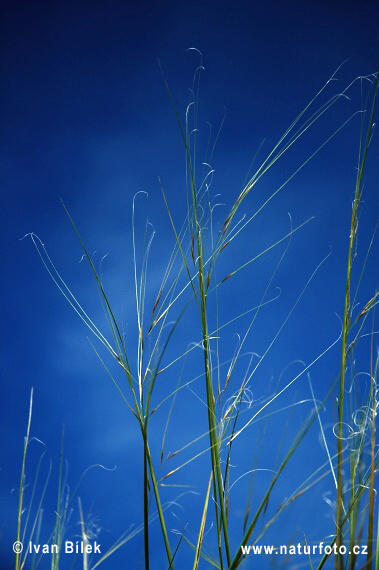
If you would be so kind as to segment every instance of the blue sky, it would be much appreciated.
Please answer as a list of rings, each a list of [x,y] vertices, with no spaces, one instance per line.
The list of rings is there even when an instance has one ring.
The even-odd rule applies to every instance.
[[[159,176],[178,225],[185,214],[185,166],[180,134],[158,63],[159,59],[183,121],[194,74],[200,60],[193,46],[202,52],[204,70],[200,85],[199,154],[204,152],[211,122],[214,134],[225,117],[212,162],[214,173],[211,191],[223,205],[215,221],[220,224],[238,195],[257,149],[265,140],[256,162],[260,163],[299,112],[343,63],[322,101],[344,89],[357,76],[375,73],[377,64],[379,7],[372,1],[234,2],[211,0],[200,2],[131,3],[111,0],[107,2],[3,2],[1,6],[2,36],[0,59],[1,86],[2,258],[2,358],[1,407],[2,453],[0,470],[1,516],[0,567],[12,568],[11,544],[15,539],[19,477],[31,386],[34,390],[32,435],[45,443],[32,442],[27,469],[27,483],[32,484],[41,452],[45,449],[39,492],[51,460],[52,472],[45,500],[43,532],[47,538],[54,520],[61,431],[64,424],[69,487],[73,490],[86,471],[74,501],[69,536],[78,533],[77,496],[101,529],[98,539],[106,548],[131,526],[142,523],[141,444],[137,423],[121,400],[88,341],[88,331],[65,302],[44,269],[30,239],[19,240],[31,231],[40,237],[61,273],[104,332],[107,328],[97,290],[60,200],[64,200],[97,264],[107,254],[101,265],[104,283],[134,350],[135,310],[132,269],[131,222],[133,196],[141,189],[149,194],[136,197],[136,247],[141,255],[146,218],[156,229],[149,262],[147,304],[152,307],[174,239],[158,182]],[[219,271],[222,277],[290,230],[289,212],[295,227],[314,215],[314,219],[295,235],[276,275],[270,294],[282,293],[260,318],[247,349],[262,354],[318,264],[329,254],[304,295],[269,358],[261,366],[251,389],[257,402],[267,396],[267,384],[282,375],[288,381],[300,371],[297,358],[307,365],[338,338],[343,307],[345,264],[359,137],[359,119],[357,115],[278,195],[246,231],[238,245],[226,249]],[[344,98],[261,180],[240,213],[252,212],[310,156],[337,128],[362,106],[358,81]],[[280,544],[305,531],[320,541],[332,528],[330,507],[319,497],[333,489],[329,480],[286,514],[270,531],[267,539]],[[220,294],[225,309],[224,320],[256,304],[283,251],[283,246],[240,274],[237,288],[231,278]],[[198,383],[178,396],[167,442],[167,451],[176,449],[205,430],[202,387]],[[375,138],[365,186],[358,260],[361,264],[379,214],[377,148]],[[315,428],[311,445],[297,454],[274,495],[273,513],[298,477],[305,479],[304,465],[315,468],[325,459]],[[168,527],[181,529],[187,521],[196,530],[202,505],[199,495],[186,494],[170,512]],[[337,346],[312,371],[316,395],[322,399],[339,370]],[[142,568],[143,537],[139,533],[104,568]],[[179,326],[172,347],[173,355],[200,338],[194,309]],[[208,477],[208,465],[199,459],[182,472],[175,483],[191,485],[191,492],[203,493],[202,481]],[[363,306],[374,292],[379,277],[372,253],[361,292]],[[245,481],[235,487],[235,541],[240,535]],[[166,568],[158,525],[152,524],[152,552],[158,568]],[[244,320],[225,335],[225,360],[232,357],[237,337],[248,326]],[[310,397],[307,379],[284,395],[282,405]],[[250,436],[243,436],[237,473],[249,470]],[[310,408],[299,406],[292,412],[288,438],[302,422]],[[157,457],[167,406],[154,424],[152,439]],[[268,441],[274,441],[287,420],[280,413],[268,429]],[[159,388],[157,400],[177,385],[177,369]],[[191,550],[183,544],[178,555],[180,568],[190,567]],[[187,382],[195,375],[199,360],[188,360],[183,376]],[[260,466],[271,468],[269,448],[262,455]],[[257,493],[267,485],[264,473],[257,480]],[[265,568],[265,560],[247,563],[246,567]],[[312,522],[305,516],[311,505],[316,514]],[[87,469],[96,463],[115,470]],[[172,500],[180,493],[170,489],[165,499]],[[62,559],[62,568],[69,568],[70,560]],[[164,464],[161,475],[172,468]]]

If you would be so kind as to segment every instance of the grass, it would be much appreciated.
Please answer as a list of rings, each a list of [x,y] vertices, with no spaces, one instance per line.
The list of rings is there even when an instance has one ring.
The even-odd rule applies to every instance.
[[[335,74],[300,113],[233,199],[226,214],[221,218],[217,215],[211,190],[213,178],[212,159],[219,133],[208,144],[204,155],[199,160],[199,98],[202,67],[201,61],[194,77],[189,104],[183,122],[163,71],[162,76],[177,119],[185,156],[186,216],[181,224],[161,183],[161,192],[171,226],[174,244],[158,290],[153,296],[149,289],[148,266],[153,236],[146,224],[142,256],[137,255],[138,242],[134,219],[136,196],[133,201],[132,240],[136,323],[134,344],[126,342],[122,324],[117,318],[99,272],[68,209],[64,207],[80,242],[98,288],[110,332],[109,338],[87,313],[61,276],[43,244],[35,234],[31,237],[49,274],[67,301],[118,366],[115,373],[94,345],[95,351],[139,427],[141,439],[143,480],[135,483],[143,492],[143,523],[134,532],[122,537],[102,558],[93,563],[85,555],[81,563],[85,569],[94,569],[110,559],[113,553],[139,533],[143,533],[145,570],[155,567],[151,555],[151,532],[156,542],[157,527],[151,521],[158,520],[167,569],[177,568],[178,553],[187,548],[188,568],[213,568],[235,570],[250,560],[241,547],[269,540],[271,526],[284,516],[294,502],[301,501],[324,480],[329,481],[335,495],[335,531],[325,543],[340,549],[338,553],[311,555],[307,561],[310,568],[321,568],[333,561],[336,570],[347,568],[378,568],[377,541],[375,474],[378,464],[376,433],[377,387],[379,363],[374,343],[375,307],[379,299],[377,290],[357,313],[360,286],[374,237],[359,270],[354,291],[358,225],[366,165],[372,138],[378,83],[376,75],[358,79],[369,86],[367,98],[360,112],[352,115],[310,152],[308,157],[247,216],[239,217],[241,207],[261,180],[334,106],[347,97],[353,85],[325,100],[325,93]],[[272,293],[273,282],[286,257],[291,241],[309,220],[298,224],[274,242],[235,267],[226,267],[230,261],[240,259],[239,244],[244,240],[253,245],[254,235],[251,225],[287,185],[358,113],[361,118],[361,138],[347,252],[347,272],[341,334],[288,381],[272,382],[260,402],[253,399],[251,387],[261,367],[269,360],[278,339],[301,304],[325,259],[316,264],[259,357],[251,353],[251,338],[266,307],[278,301]],[[203,501],[195,532],[184,525],[179,535],[170,533],[167,518],[169,503],[164,498],[168,486],[176,493],[182,469],[201,460],[208,456],[203,484]],[[257,303],[232,316],[224,308],[223,289],[233,282],[233,292],[238,295],[238,280],[253,263],[275,252],[279,253]],[[202,401],[205,430],[182,444],[175,452],[165,456],[164,448],[180,398],[202,382],[197,394]],[[293,457],[317,428],[323,443],[325,458],[318,468],[302,474],[294,489],[285,477]],[[320,401],[315,397],[310,372],[338,343],[341,349],[340,372]],[[356,383],[355,356],[360,339],[370,334],[368,390],[361,395]],[[271,446],[270,429],[278,414],[286,420],[275,450],[271,450],[273,469],[266,469],[268,482],[265,488],[257,480],[266,446]],[[62,544],[70,500],[62,500],[63,459],[61,459],[55,528],[51,539],[53,544]],[[253,425],[257,439],[251,451],[250,468],[236,477],[232,468],[239,444],[244,449]],[[20,489],[17,541],[22,538],[26,458],[30,435],[32,400],[25,442]],[[160,453],[156,450],[156,437],[151,435],[150,427],[154,417],[168,406]],[[235,517],[233,487],[247,481],[243,516]],[[226,332],[240,322],[241,332],[233,355],[224,350]],[[337,390],[334,438],[328,436],[323,411],[333,409],[331,401]],[[291,404],[283,397],[297,385],[300,377],[309,380],[309,393],[294,397]],[[196,341],[182,348],[175,339],[178,332],[187,322]],[[170,369],[175,371],[179,380],[164,393],[160,386]],[[188,380],[184,368],[188,358],[196,358],[196,376]],[[86,544],[89,540],[82,508],[79,502],[81,533]],[[355,546],[364,544],[368,546],[365,562],[353,553]],[[310,413],[300,418],[296,409],[306,402]],[[279,503],[278,498],[278,481],[287,490]],[[60,557],[52,556],[51,569],[59,569]],[[16,554],[15,570],[27,566]]]

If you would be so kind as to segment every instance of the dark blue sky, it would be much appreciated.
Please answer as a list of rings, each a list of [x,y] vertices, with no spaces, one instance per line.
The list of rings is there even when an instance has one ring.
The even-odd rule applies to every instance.
[[[68,466],[68,483],[72,491],[88,467],[97,463],[116,470],[90,469],[78,490],[86,514],[91,513],[101,530],[99,540],[106,548],[128,527],[142,523],[141,450],[138,425],[121,400],[87,340],[87,330],[64,301],[44,269],[30,239],[20,240],[26,233],[35,232],[45,244],[58,269],[105,332],[106,325],[97,291],[77,240],[60,202],[63,198],[97,264],[107,254],[102,266],[104,283],[134,348],[135,315],[132,273],[131,218],[133,195],[143,189],[150,197],[137,197],[136,226],[140,254],[146,217],[156,229],[149,266],[148,303],[153,303],[174,240],[158,183],[160,177],[178,225],[185,213],[185,169],[180,134],[158,63],[159,58],[183,121],[199,56],[190,46],[201,50],[205,69],[201,79],[199,123],[199,154],[205,149],[210,121],[215,133],[226,114],[212,163],[215,173],[211,190],[225,206],[218,222],[238,196],[252,159],[262,140],[266,140],[257,160],[258,165],[300,111],[341,64],[345,62],[322,102],[348,85],[356,77],[377,71],[379,8],[375,1],[228,2],[224,1],[138,3],[110,1],[105,2],[1,2],[0,74],[2,220],[2,362],[1,403],[2,455],[0,463],[1,523],[0,568],[11,568],[11,544],[15,539],[18,487],[31,386],[35,389],[32,434],[46,445],[41,482],[46,475],[51,458],[53,469],[44,506],[43,537],[47,540],[54,518],[61,429],[65,424],[65,455]],[[255,398],[265,398],[270,377],[275,383],[285,367],[297,358],[308,364],[338,337],[342,312],[347,244],[359,138],[358,116],[315,157],[252,224],[234,250],[227,249],[219,271],[226,274],[290,230],[288,211],[295,227],[312,216],[316,218],[295,236],[272,285],[283,291],[276,305],[261,319],[247,349],[262,354],[318,263],[331,252],[290,320],[271,359],[263,363],[253,389]],[[240,213],[251,213],[350,116],[362,107],[358,82],[349,92],[350,100],[341,99],[255,188]],[[269,537],[277,544],[306,529],[316,541],[332,531],[330,508],[320,498],[322,491],[333,489],[330,481],[276,524]],[[224,291],[225,319],[256,304],[283,248],[240,275],[238,294],[231,279]],[[167,446],[172,451],[205,430],[201,385],[179,400]],[[359,254],[362,261],[379,213],[377,147],[374,139],[366,180]],[[274,497],[273,512],[288,493],[287,483],[299,476],[304,462],[315,468],[325,459],[314,430],[313,443],[293,460]],[[142,568],[142,534],[138,535],[102,568]],[[169,517],[169,528],[182,528],[188,519],[196,532],[199,519],[190,518],[202,508],[195,495],[186,495]],[[314,370],[317,397],[322,398],[338,372],[338,348]],[[180,351],[200,336],[194,316],[188,316],[188,326],[179,327],[172,349]],[[200,461],[183,470],[176,483],[193,484],[199,493],[201,476],[208,477],[208,466]],[[363,305],[377,285],[378,272],[373,253],[361,291]],[[152,546],[156,569],[166,568],[158,525],[153,523]],[[32,484],[42,446],[33,441],[27,469],[27,483]],[[227,331],[225,361],[233,355],[236,336],[245,330],[243,323]],[[239,537],[245,487],[236,489],[235,540]],[[306,380],[282,400],[283,404],[310,397]],[[69,536],[77,534],[78,508],[75,496]],[[181,545],[180,569],[190,568],[187,545]],[[310,408],[292,413],[293,433]],[[167,406],[152,433],[158,446]],[[162,395],[177,385],[177,370],[162,388]],[[196,362],[188,362],[184,381],[194,377]],[[304,516],[311,504],[316,514],[313,528]],[[238,473],[249,470],[249,461],[241,455]],[[288,380],[299,372],[294,365],[283,374]],[[279,430],[276,423],[267,429],[269,440]],[[271,468],[269,449],[260,464]],[[267,561],[255,561],[251,568],[266,568]],[[62,559],[62,569],[70,567],[70,560]],[[249,450],[249,435],[241,445]],[[287,418],[277,415],[281,427]],[[172,467],[162,466],[162,475]]]

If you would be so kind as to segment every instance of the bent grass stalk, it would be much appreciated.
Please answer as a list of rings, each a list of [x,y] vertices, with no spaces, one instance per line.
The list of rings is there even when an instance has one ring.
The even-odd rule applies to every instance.
[[[215,233],[214,210],[210,193],[213,171],[209,165],[219,132],[208,156],[203,160],[204,172],[198,183],[197,141],[200,76],[203,68],[201,60],[194,77],[191,99],[187,109],[183,126],[166,78],[162,74],[174,111],[182,138],[186,163],[187,212],[183,225],[177,226],[161,181],[160,185],[174,236],[174,245],[149,317],[146,310],[148,261],[154,233],[148,234],[150,223],[146,224],[142,261],[139,272],[134,223],[135,197],[133,201],[132,240],[137,329],[136,334],[137,345],[135,365],[101,279],[82,237],[65,205],[65,210],[77,235],[97,284],[112,337],[111,343],[88,315],[59,273],[39,237],[30,235],[49,274],[75,312],[121,367],[131,396],[129,400],[120,381],[114,377],[95,348],[97,354],[124,401],[139,423],[143,448],[143,523],[137,530],[122,537],[90,570],[97,567],[137,533],[144,531],[144,570],[150,569],[150,545],[149,526],[158,518],[167,558],[167,567],[174,570],[175,557],[183,539],[194,551],[193,570],[198,569],[201,559],[216,568],[234,570],[240,566],[244,557],[240,546],[247,544],[266,510],[276,482],[317,419],[327,452],[327,461],[286,498],[253,540],[258,541],[283,511],[315,484],[328,474],[335,483],[337,496],[336,531],[332,544],[343,545],[343,528],[349,522],[351,545],[356,543],[356,519],[361,511],[360,504],[366,482],[370,487],[369,510],[369,540],[372,544],[374,525],[374,476],[378,461],[375,449],[376,390],[372,384],[369,401],[371,419],[360,435],[359,450],[356,456],[344,457],[343,434],[346,365],[349,352],[348,336],[351,326],[350,292],[354,249],[367,153],[371,139],[378,82],[376,75],[357,79],[377,82],[365,142],[362,146],[353,206],[349,246],[344,315],[341,336],[332,342],[282,388],[269,395],[255,412],[243,408],[243,403],[249,402],[249,383],[272,349],[325,258],[316,267],[255,365],[251,356],[240,384],[231,396],[227,395],[259,312],[276,298],[267,299],[273,278],[286,253],[291,237],[310,220],[298,225],[281,238],[231,271],[220,281],[216,274],[216,265],[226,247],[230,245],[304,167],[359,111],[353,113],[318,146],[263,202],[247,219],[234,220],[242,204],[260,180],[338,100],[348,98],[347,93],[354,83],[313,110],[329,83],[335,80],[335,73],[291,124],[241,190],[223,220],[219,231]],[[231,544],[229,519],[231,459],[232,452],[242,434],[254,424],[288,408],[273,409],[272,404],[331,349],[342,337],[337,458],[330,452],[320,417],[323,402],[317,404],[311,385],[311,397],[292,404],[311,402],[314,409],[292,440],[254,511],[248,496],[241,540],[237,546]],[[204,437],[209,437],[209,445],[158,479],[148,431],[150,418],[168,398],[173,400],[162,439],[160,463],[164,463],[163,450],[170,417],[177,394],[199,378],[204,382],[207,413],[207,431],[184,445],[166,459],[172,459]],[[161,489],[173,475],[203,454],[209,454],[210,472],[196,540],[190,540],[184,530],[174,550],[169,537],[165,513],[168,505],[162,502]],[[223,322],[219,318],[218,293],[223,284],[260,257],[288,242],[257,306]],[[201,375],[179,385],[152,409],[152,400],[158,377],[200,347],[203,353],[203,367]],[[179,322],[194,301],[201,333],[200,339],[165,363],[164,359]],[[221,331],[239,318],[246,317],[253,313],[231,360],[222,359],[219,341]],[[208,518],[214,520],[217,556],[209,554],[205,541],[205,529]],[[371,465],[369,474],[361,472],[364,440],[371,424]],[[353,474],[350,503],[344,504],[343,466],[349,462]],[[375,295],[362,312],[363,322],[378,301]],[[174,307],[179,308],[166,338],[164,331]],[[18,538],[20,534],[23,497],[20,492]],[[335,567],[340,570],[344,567],[343,556],[336,556]],[[217,296],[216,309],[209,306],[212,293]],[[216,364],[213,360],[212,341],[216,342]],[[228,368],[224,384],[221,380],[224,365]],[[151,497],[155,500],[156,512],[151,514]],[[27,434],[21,480],[23,484]],[[86,536],[81,506],[82,535]],[[325,556],[318,565],[320,569],[327,560]],[[20,570],[19,557],[16,557],[16,570]],[[256,459],[261,451],[257,443]],[[350,569],[356,563],[350,557]],[[211,237],[207,231],[208,224],[211,228]],[[214,514],[209,513],[213,502]],[[283,437],[277,456],[284,443]]]

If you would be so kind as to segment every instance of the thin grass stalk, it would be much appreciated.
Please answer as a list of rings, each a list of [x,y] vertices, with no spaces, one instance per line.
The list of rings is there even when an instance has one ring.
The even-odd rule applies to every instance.
[[[353,257],[353,250],[357,221],[357,212],[359,204],[360,192],[359,185],[357,184],[356,191],[354,199],[349,243],[348,266],[346,284],[343,326],[342,339],[342,350],[340,376],[340,386],[338,406],[339,427],[337,445],[338,456],[337,475],[337,497],[336,520],[336,541],[338,553],[335,559],[335,569],[343,570],[344,563],[343,560],[343,555],[340,551],[343,541],[342,528],[341,526],[344,506],[343,501],[343,434],[344,408],[345,382],[346,365],[347,347],[347,339],[349,327],[350,315],[350,293],[351,277]]]
[[[215,501],[218,541],[221,568],[223,566],[222,555],[221,536],[218,521],[217,502],[219,502],[221,522],[228,567],[231,561],[226,510],[222,475],[220,457],[220,449],[217,434],[217,428],[215,402],[210,361],[210,354],[209,335],[207,317],[207,290],[204,267],[203,238],[202,230],[198,215],[199,211],[195,175],[191,159],[189,143],[186,138],[185,145],[192,197],[193,220],[195,229],[197,252],[198,276],[200,299],[200,312],[203,340],[205,374],[209,431]]]
[[[379,501],[378,503],[378,507],[377,526],[376,544],[376,548],[375,552],[376,554],[375,561],[375,570],[379,570]]]
[[[26,516],[23,523],[23,530],[21,540],[22,543],[24,543],[30,519],[31,519],[32,509],[36,493],[42,462],[45,454],[45,450],[41,455],[39,459],[37,468],[35,473],[33,485],[30,495],[29,505],[27,511]],[[48,474],[45,481],[44,489],[46,489],[50,477],[51,469],[51,461],[50,466]],[[44,490],[38,504],[36,511],[38,513],[42,505],[44,494]],[[30,536],[33,537],[34,532],[37,522],[36,517],[31,529]]]
[[[145,566],[145,570],[149,570],[150,565],[149,560],[149,488],[148,468],[147,453],[147,426],[143,426],[143,431],[144,451],[143,456],[144,478],[143,492],[144,498],[144,548]]]
[[[156,478],[153,464],[149,447],[148,440],[144,438],[145,448],[144,450],[147,461],[149,468],[156,503],[164,541],[167,556],[170,566],[170,570],[174,570],[173,559],[171,552],[170,544],[167,531],[164,514],[157,482]]]
[[[52,554],[52,570],[58,570],[59,564],[59,560],[62,538],[61,532],[62,518],[62,481],[64,450],[64,426],[62,429],[59,469],[58,486],[57,503],[56,520],[54,532],[54,539],[53,543],[58,545],[58,552]]]
[[[369,508],[367,554],[367,568],[372,570],[373,556],[374,519],[375,492],[376,494],[375,485],[375,457],[376,435],[376,393],[375,395],[376,386],[374,377],[373,364],[373,329],[372,331],[371,336],[370,353],[370,401],[371,407],[370,411],[371,427],[371,447],[370,470]]]
[[[78,498],[79,511],[80,519],[81,534],[83,542],[83,551],[84,549],[83,556],[83,570],[88,570],[88,557],[87,546],[89,543],[87,533],[86,533],[84,520],[81,502],[80,498]]]
[[[143,371],[144,345],[144,337],[143,332],[146,268],[148,253],[152,238],[151,237],[148,245],[143,258],[140,279],[137,278],[137,266],[134,217],[136,196],[134,196],[133,203],[132,228],[133,257],[136,306],[138,333],[137,360],[137,374],[139,394],[139,404],[141,412],[139,420],[143,439],[143,515],[144,523],[143,527],[144,541],[144,554],[145,570],[149,570],[150,566],[149,553],[149,484],[147,454],[147,447],[148,435],[147,431],[148,425],[149,405],[145,403],[144,394]]]
[[[199,563],[201,555],[201,551],[203,542],[205,525],[207,516],[209,501],[210,494],[212,483],[213,476],[213,472],[211,472],[204,504],[203,513],[202,517],[199,531],[198,536],[198,540],[196,546],[195,557],[193,566],[193,570],[197,570]]]
[[[202,231],[199,224],[196,191],[194,179],[192,178],[191,182],[193,199],[193,209],[195,221],[198,261],[199,286],[201,307],[201,320],[203,339],[205,374],[207,399],[208,419],[212,466],[215,494],[215,504],[217,504],[217,497],[218,497],[225,548],[228,567],[231,561],[226,510],[220,459],[220,449],[217,434],[217,429],[215,403],[210,362],[210,349],[207,316],[207,298],[203,260],[203,244]],[[219,534],[219,549],[221,538]],[[222,558],[220,561],[222,566]]]
[[[46,493],[47,487],[49,482],[52,469],[52,462],[50,461],[48,473],[46,477],[45,481],[38,505],[36,508],[36,515],[33,523],[32,528],[29,534],[29,541],[37,542],[35,539],[35,533],[37,526],[38,528],[39,513],[42,512],[42,506],[44,498]],[[28,521],[29,521],[32,509],[32,504],[36,489],[37,485],[40,468],[43,455],[42,455],[39,461],[37,472],[34,482],[28,509],[28,513],[26,518],[24,522],[24,527],[21,542],[25,545],[25,540],[27,529]],[[25,549],[23,559],[20,566],[21,570],[25,567],[26,561],[28,555],[28,551],[29,550]]]
[[[342,523],[344,509],[343,476],[343,432],[344,410],[345,383],[348,345],[348,337],[351,316],[350,309],[350,295],[352,272],[354,247],[356,239],[358,224],[358,213],[363,187],[363,176],[364,172],[373,129],[375,108],[379,84],[379,75],[377,75],[373,100],[362,157],[358,166],[358,172],[354,196],[351,220],[348,255],[345,297],[343,319],[340,378],[340,385],[338,407],[338,416],[339,424],[337,446],[338,455],[337,476],[336,531],[336,541],[338,553],[335,559],[335,570],[343,570],[344,566],[344,558],[340,550],[343,544]]]
[[[43,515],[43,511],[44,510],[40,509],[37,520],[36,529],[35,539],[35,543],[39,544],[40,543],[40,539],[42,524]],[[31,569],[34,570],[37,566],[35,562],[36,561],[37,553],[33,551],[31,562]]]
[[[268,417],[260,424],[256,440],[259,444],[256,449],[255,454],[252,461],[252,470],[250,476],[248,495],[246,503],[246,508],[243,523],[243,533],[246,533],[248,523],[251,511],[253,499],[254,491],[254,486],[256,475],[256,471],[255,466],[257,466],[260,458],[263,447],[263,443],[268,424]]]
[[[357,555],[355,554],[354,547],[356,545],[358,533],[357,532],[357,525],[359,528],[359,519],[361,503],[361,496],[356,498],[356,491],[361,482],[362,476],[362,456],[363,450],[362,448],[366,433],[366,425],[361,436],[361,441],[358,441],[358,437],[354,438],[352,445],[353,449],[349,453],[348,459],[350,464],[351,480],[350,503],[353,507],[350,512],[349,519],[349,570],[353,570],[355,568]],[[367,405],[370,406],[370,400],[368,400]]]
[[[222,526],[228,567],[231,561],[227,521],[224,492],[219,452],[220,450],[217,434],[217,427],[215,413],[215,402],[212,381],[212,377],[209,362],[209,343],[208,328],[206,314],[206,301],[203,276],[201,262],[199,257],[200,293],[201,297],[202,313],[203,340],[204,346],[204,358],[206,382],[208,417],[212,464],[215,481],[215,490],[216,494],[215,499],[219,496],[219,502]]]
[[[24,447],[22,464],[20,481],[19,498],[18,511],[17,524],[17,528],[16,541],[20,544],[21,532],[21,524],[23,509],[24,488],[25,478],[26,456],[29,442],[31,422],[32,415],[33,395],[33,389],[32,387],[30,396],[29,413],[28,419],[27,430],[26,435],[24,441]],[[21,552],[16,552],[15,566],[15,570],[20,570],[20,566]]]
[[[365,451],[366,441],[369,432],[371,401],[371,386],[369,392],[365,406],[366,411],[363,421],[349,446],[348,460],[350,465],[350,476],[351,486],[350,497],[350,504],[354,505],[349,516],[349,532],[350,536],[349,541],[349,569],[352,570],[356,567],[357,556],[353,547],[360,543],[364,520],[364,513],[367,507],[365,504],[362,510],[363,494],[356,499],[356,490],[363,482],[365,476],[364,471],[364,460],[363,456]],[[353,417],[354,412],[357,408],[357,402],[356,398],[351,397],[350,402],[350,416]],[[354,357],[352,351],[349,357],[351,361],[352,371],[352,376],[354,376]]]

